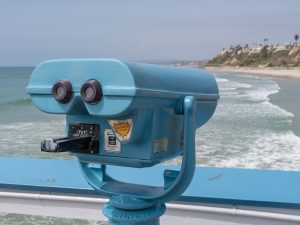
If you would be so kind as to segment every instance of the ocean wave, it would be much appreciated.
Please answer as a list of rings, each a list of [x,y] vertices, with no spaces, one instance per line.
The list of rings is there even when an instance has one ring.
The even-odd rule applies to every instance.
[[[269,96],[278,93],[280,89],[279,85],[274,81],[269,79],[252,76],[238,76],[244,78],[246,82],[232,80],[228,79],[218,78],[217,79],[218,84],[221,95],[226,96],[230,98],[231,97],[235,99],[240,98],[239,100],[260,102],[263,101],[270,101]]]
[[[4,102],[0,104],[2,106],[13,106],[24,105],[28,105],[32,103],[31,99],[29,98],[24,98],[22,99],[17,99]]]
[[[254,89],[250,90],[242,97],[246,97],[252,99],[250,100],[259,101],[270,101],[269,96],[277,93],[280,91],[280,87],[279,86],[276,82],[270,81],[264,83],[264,85]]]
[[[228,91],[240,89],[248,89],[252,87],[252,85],[251,84],[243,83],[222,78],[217,78],[216,80],[218,84],[220,92],[221,91]]]
[[[31,157],[54,158],[64,159],[68,159],[72,158],[66,153],[58,154],[45,153],[40,151],[40,145],[41,141],[47,137],[53,137],[53,138],[65,136],[65,123],[64,119],[57,119],[57,120],[38,122],[21,122],[15,123],[1,124],[0,129],[1,136],[0,143],[0,155],[5,156]]]
[[[218,83],[225,82],[229,82],[229,80],[224,78],[217,77],[215,78],[217,82]]]
[[[212,119],[203,127],[198,130],[196,137],[197,161],[198,165],[225,167],[245,168],[268,169],[295,170],[300,170],[300,137],[296,136],[292,131],[292,120],[294,114],[272,103],[269,98],[270,95],[278,93],[280,89],[279,85],[273,80],[247,77],[248,78],[241,77],[238,81],[229,79],[220,83],[221,88],[221,98],[216,111]],[[248,84],[252,86],[233,89],[228,87],[240,86],[240,84]]]
[[[268,77],[259,76],[250,74],[235,74],[236,77],[247,78],[256,79],[260,80],[269,79]]]
[[[246,150],[242,148],[238,148],[239,144],[238,142],[233,142],[231,146],[227,144],[227,147],[222,149],[222,154],[219,154],[217,150],[213,152],[209,152],[205,151],[205,146],[199,147],[200,148],[197,152],[197,160],[200,165],[211,166],[233,168],[265,169],[282,170],[289,170],[298,171],[300,168],[300,138],[290,131],[282,133],[267,132],[260,135],[257,133],[255,140],[250,137],[248,138],[255,141],[244,142],[243,144],[249,146]]]

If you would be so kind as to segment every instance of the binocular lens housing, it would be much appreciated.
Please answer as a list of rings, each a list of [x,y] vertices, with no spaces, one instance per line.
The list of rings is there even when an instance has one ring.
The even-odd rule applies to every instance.
[[[96,103],[100,101],[103,95],[102,88],[100,84],[97,80],[89,80],[85,82],[81,88],[81,90],[80,92],[82,97],[85,102],[90,103]]]
[[[65,80],[61,80],[54,84],[54,85],[52,89],[52,94],[53,96],[58,102],[65,103],[69,102],[73,95],[72,86],[70,82],[71,81]]]

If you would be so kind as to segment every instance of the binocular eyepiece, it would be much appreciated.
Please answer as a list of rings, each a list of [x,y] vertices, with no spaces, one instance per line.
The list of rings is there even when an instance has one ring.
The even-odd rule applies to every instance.
[[[100,101],[103,95],[102,90],[102,88],[100,84],[97,80],[87,80],[82,86],[80,92],[82,97],[84,101],[91,104],[96,103]]]
[[[71,99],[73,95],[72,84],[67,80],[61,80],[54,84],[54,85],[52,89],[52,94],[53,96],[58,102],[63,103],[68,103]]]
[[[92,80],[87,80],[82,86],[80,92],[82,99],[87,103],[94,104],[98,102],[102,99],[103,95],[101,84],[96,80],[90,79]],[[54,84],[52,90],[52,94],[55,99],[59,102],[64,104],[69,102],[73,96],[73,90],[71,82],[68,80],[60,80]]]

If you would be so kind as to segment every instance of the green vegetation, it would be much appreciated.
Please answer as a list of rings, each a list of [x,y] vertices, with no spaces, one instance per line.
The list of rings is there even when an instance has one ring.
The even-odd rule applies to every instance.
[[[299,39],[299,35],[297,33],[294,37],[296,44],[298,40]]]

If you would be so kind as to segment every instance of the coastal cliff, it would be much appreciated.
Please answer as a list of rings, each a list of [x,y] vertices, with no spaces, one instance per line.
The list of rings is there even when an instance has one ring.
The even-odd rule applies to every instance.
[[[277,46],[269,45],[258,45],[252,48],[248,47],[248,45],[243,46],[239,45],[235,46],[232,46],[228,49],[223,49],[222,52],[209,61],[206,66],[220,66],[243,67],[295,67],[300,66],[300,44],[294,43],[287,43],[289,44],[275,45]]]

